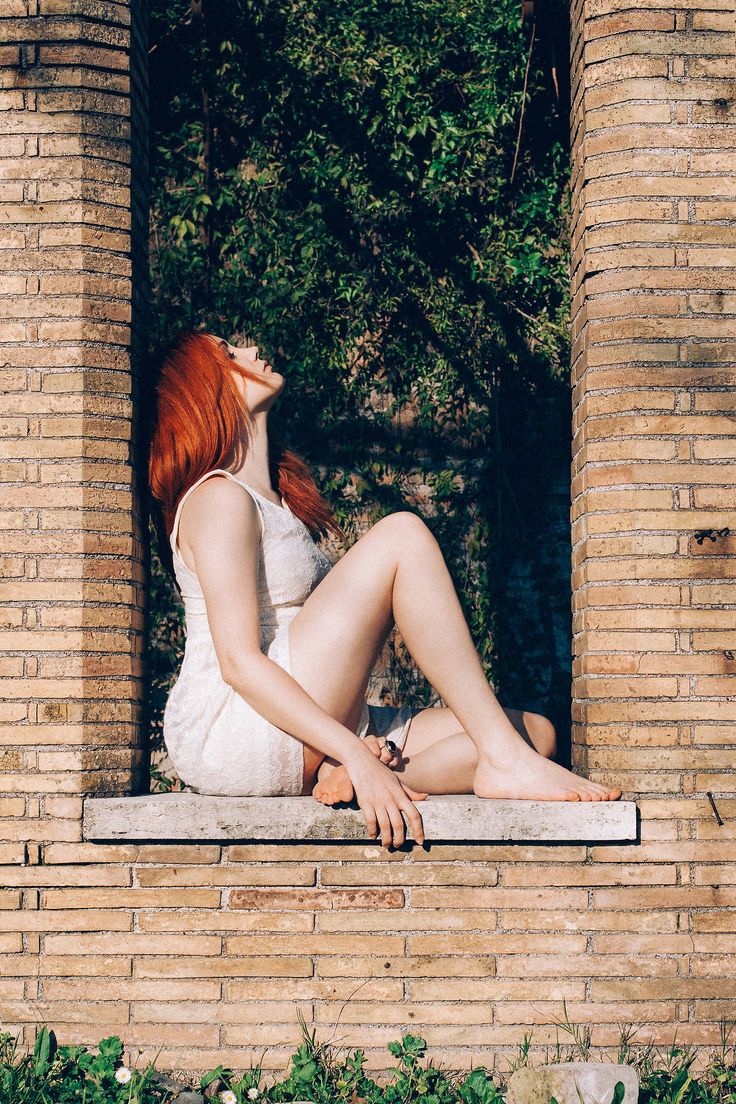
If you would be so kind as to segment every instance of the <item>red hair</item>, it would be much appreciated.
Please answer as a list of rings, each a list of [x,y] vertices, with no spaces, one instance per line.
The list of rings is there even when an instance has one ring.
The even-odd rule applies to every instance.
[[[155,400],[150,436],[148,475],[151,494],[158,506],[158,515],[155,519],[159,538],[159,554],[163,564],[172,572],[169,540],[178,503],[189,488],[205,473],[217,468],[231,469],[240,467],[246,453],[253,417],[232,376],[232,370],[253,381],[262,378],[233,360],[218,340],[208,333],[187,330],[168,343],[156,358]],[[309,468],[302,458],[275,439],[270,456],[271,476],[291,510],[315,536],[326,529],[344,538],[330,506],[319,491]]]

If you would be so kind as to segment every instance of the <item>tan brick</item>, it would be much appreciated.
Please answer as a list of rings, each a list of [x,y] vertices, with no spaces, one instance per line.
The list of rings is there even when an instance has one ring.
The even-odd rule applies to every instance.
[[[605,864],[573,868],[548,866],[538,869],[528,869],[520,867],[512,867],[504,873],[504,886],[584,886],[619,885],[634,886],[642,884],[669,885],[676,884],[676,870],[673,866],[657,865],[648,866],[628,865],[615,866]]]
[[[120,912],[113,912],[103,909],[84,911],[76,910],[72,911],[44,910],[38,911],[21,910],[10,912],[0,911],[0,931],[85,932],[127,932],[132,930],[132,915]]]
[[[536,980],[477,977],[472,982],[472,999],[501,1001],[572,1000],[585,1000],[585,982],[578,979],[560,978]],[[410,997],[415,1000],[468,1001],[468,981],[448,979],[412,979],[407,982]]]
[[[69,1003],[41,1000],[32,1002],[24,1001],[0,1001],[0,1016],[5,1020],[11,1020],[17,1023],[37,1023],[39,1015],[47,1022],[70,1024],[74,1023],[87,1024],[90,1016],[102,1018],[110,1025],[128,1024],[129,1016],[127,1004],[123,1002],[111,1003],[99,1003],[88,1000],[82,1004],[78,1002]]]
[[[372,1001],[400,1001],[404,996],[404,981],[385,977],[367,979],[357,987],[350,979],[323,980],[310,977],[262,979],[253,977],[245,981],[235,980],[225,982],[226,997],[232,1002],[246,1002],[252,1000],[279,1000],[288,999],[296,1001],[323,1000],[337,1000],[353,1002]]]
[[[51,909],[82,909],[97,908],[146,909],[170,907],[175,909],[192,908],[218,909],[221,901],[220,890],[198,889],[169,889],[117,888],[106,886],[101,889],[44,889],[42,896],[42,906]]]
[[[600,954],[687,954],[693,950],[693,938],[688,933],[643,935],[630,933],[618,934],[597,933],[593,940],[594,950]]]
[[[683,886],[660,888],[650,887],[619,887],[611,889],[593,890],[593,907],[597,909],[660,909],[664,908],[683,909],[702,907],[733,907],[736,903],[736,891],[729,888],[723,889],[715,885]]]
[[[400,918],[401,930],[406,933],[414,931],[461,931],[479,929],[486,931],[494,930],[497,925],[495,912],[484,910],[481,915],[477,910],[458,911],[438,908],[403,910]],[[397,921],[397,913],[387,910],[363,911],[347,911],[321,912],[315,917],[320,932],[364,932],[379,931],[394,932]],[[438,907],[442,901],[437,901]]]
[[[76,863],[87,865],[91,862],[98,863],[165,863],[174,862],[178,866],[188,863],[203,864],[213,864],[219,861],[221,851],[219,846],[188,844],[140,844],[132,842],[123,844],[78,843],[73,845],[59,844],[52,844],[44,849],[44,863],[49,864],[72,864]]]
[[[505,933],[487,932],[479,933],[453,932],[445,934],[411,935],[408,942],[409,953],[416,956],[444,954],[449,955],[481,954],[506,955],[513,954],[554,953],[574,955],[585,952],[587,941],[586,935],[559,934],[547,935],[532,933]]]
[[[326,1024],[345,1023],[371,1025],[379,1022],[386,1024],[487,1024],[491,1013],[484,1002],[464,1005],[449,1005],[438,1003],[385,1003],[349,1005],[346,1009],[340,1002],[316,1005],[314,1022]]]
[[[483,866],[475,867],[456,864],[443,864],[427,863],[426,865],[402,864],[393,864],[377,867],[364,866],[350,867],[322,867],[322,884],[326,886],[339,885],[418,885],[487,886],[495,885],[497,880],[497,871]]]
[[[218,866],[208,867],[200,866],[180,867],[176,866],[158,867],[141,867],[138,871],[138,883],[144,887],[169,886],[283,886],[314,886],[316,877],[314,865],[303,867],[280,864],[276,866]]]
[[[245,977],[300,977],[311,978],[313,974],[313,964],[311,958],[304,956],[265,956],[229,958],[209,956],[199,957],[193,954],[186,957],[177,952],[175,957],[139,957],[136,962],[136,976],[143,978],[205,978],[222,977],[226,978]],[[178,938],[168,941],[175,945]]]
[[[723,996],[723,988],[718,989],[718,984],[710,980],[681,977],[664,977],[658,980],[632,979],[617,979],[593,980],[591,988],[593,1000],[684,999],[695,997],[705,998]]]
[[[89,886],[130,886],[130,871],[123,868],[85,866],[84,868],[69,867],[23,866],[2,866],[0,870],[0,884],[4,886],[16,885],[21,886],[70,885]],[[18,854],[17,863],[23,863],[23,848],[15,845],[8,845],[7,854],[3,854],[4,845],[0,845],[0,853],[6,862],[11,862],[10,854]]]
[[[353,954],[341,957],[326,955],[315,960],[315,969],[319,977],[372,977],[376,975],[391,977],[465,977],[479,978],[495,976],[495,961],[493,957],[478,957],[428,956],[404,958],[389,958],[381,955],[380,959],[360,957]]]
[[[144,980],[129,978],[125,984],[125,999],[130,1002],[149,1001],[164,1002],[187,1001],[193,998],[191,981],[185,980]],[[90,989],[88,980],[78,980],[71,978],[45,978],[43,984],[44,995],[48,1000],[67,1001],[86,1001],[89,997]],[[118,979],[107,980],[97,977],[94,986],[94,997],[96,1001],[119,1001],[121,996],[121,985]],[[209,1002],[220,1001],[222,994],[222,982],[200,979],[196,987],[196,1001]]]
[[[198,913],[166,910],[166,912],[141,912],[138,921],[138,929],[142,931],[182,931],[184,917],[189,931],[255,932],[310,932],[314,930],[314,918],[311,912],[230,912],[221,910]]]
[[[328,934],[294,935],[271,934],[263,936],[249,934],[244,936],[229,936],[226,940],[227,953],[235,955],[267,955],[282,954],[289,955],[302,954],[323,955],[327,954],[336,955],[349,953],[357,947],[353,935]],[[362,935],[359,941],[360,952],[364,955],[400,955],[404,949],[404,936],[372,936]]]
[[[293,1026],[297,1008],[301,1010],[305,1020],[312,1021],[312,1004],[291,1001],[249,1002],[239,1006],[234,1006],[220,1002],[214,1010],[211,1004],[192,1000],[185,1000],[181,1002],[165,1001],[150,1001],[131,1005],[131,1022],[148,1023],[203,1023],[214,1022],[230,1024],[288,1024],[289,1030]]]
[[[452,903],[454,907],[465,909],[532,909],[547,907],[551,895],[547,889],[530,888],[473,888],[460,888],[453,890]],[[554,901],[556,907],[567,909],[584,909],[588,902],[588,890],[572,889],[554,889]],[[437,907],[437,893],[436,889],[416,888],[411,891],[411,903],[414,908],[430,908]]]
[[[589,910],[578,913],[570,911],[539,911],[529,912],[508,911],[500,913],[500,924],[505,929],[521,931],[622,931],[669,933],[676,930],[677,918],[674,913],[662,912],[610,912],[600,913]]]
[[[135,954],[140,956],[177,954],[182,955],[212,956],[220,954],[222,946],[220,937],[207,935],[178,935],[174,937],[161,936],[140,932],[122,934],[92,933],[83,937],[69,934],[45,936],[44,949],[47,954],[58,955],[108,953],[123,955]]]
[[[732,940],[725,941],[729,948],[728,952],[718,955],[706,955],[701,953],[692,957],[690,968],[690,972],[693,977],[718,978],[723,984],[724,979],[730,979],[729,990],[733,991],[733,982],[736,978],[736,967],[732,950]],[[722,991],[722,995],[727,996],[726,992]]]
[[[676,1020],[675,1004],[661,1001],[638,1002],[612,1005],[608,1003],[568,1003],[566,1007],[571,1022],[575,1024],[610,1022],[619,1023],[649,1023],[654,1022],[667,1023]],[[495,1022],[507,1024],[531,1025],[536,1024],[548,1024],[559,1018],[560,1014],[559,1004],[548,1002],[531,1004],[527,1003],[509,1001],[500,1003],[495,1010]]]
[[[21,942],[18,936],[14,937],[3,936],[0,941],[0,968],[3,977],[31,977],[39,975],[39,962],[38,957],[27,953],[22,954],[12,953],[21,950]],[[4,948],[6,942],[12,945],[8,954]]]
[[[600,957],[587,955],[505,956],[498,959],[497,969],[499,976],[507,977],[557,976],[560,972],[571,977],[595,977],[617,975],[637,977],[663,977],[675,975],[677,971],[677,960],[636,953],[630,957],[625,955]]]
[[[509,860],[510,852],[507,844],[475,844],[470,845],[434,844],[426,849],[413,847],[412,862],[428,862],[446,860],[503,863]],[[549,849],[544,845],[525,844],[517,841],[513,847],[513,860],[517,862],[539,863],[547,861],[549,857]],[[587,853],[585,846],[557,844],[554,849],[555,862],[581,863],[585,861]]]
[[[736,932],[736,912],[720,911],[722,912],[697,912],[692,915],[691,921],[693,932]]]

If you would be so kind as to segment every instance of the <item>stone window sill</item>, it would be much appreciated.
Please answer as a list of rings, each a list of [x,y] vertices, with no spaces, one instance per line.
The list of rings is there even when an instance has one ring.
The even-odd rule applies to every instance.
[[[356,808],[326,808],[310,797],[215,797],[186,792],[120,797],[84,798],[83,838],[88,841],[107,842],[138,840],[153,842],[240,842],[369,841],[362,814]],[[630,801],[581,803],[484,800],[471,796],[436,796],[419,803],[427,842],[596,842],[636,842],[638,837],[637,807]]]

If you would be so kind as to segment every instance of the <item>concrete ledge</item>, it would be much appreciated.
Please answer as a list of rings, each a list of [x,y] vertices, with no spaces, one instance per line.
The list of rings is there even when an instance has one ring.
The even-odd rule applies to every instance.
[[[310,797],[220,797],[186,792],[107,798],[84,798],[83,839],[102,842],[140,840],[151,842],[188,841],[206,842],[223,841],[369,841],[362,814],[356,807],[327,808]],[[604,842],[637,841],[637,810],[634,802],[541,802],[479,799],[473,796],[436,796],[419,803],[427,841],[502,842]]]

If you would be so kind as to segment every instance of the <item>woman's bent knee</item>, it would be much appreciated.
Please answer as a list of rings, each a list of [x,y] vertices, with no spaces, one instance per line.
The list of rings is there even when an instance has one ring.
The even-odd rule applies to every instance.
[[[399,510],[385,516],[375,523],[374,529],[380,528],[394,537],[401,543],[414,539],[418,536],[423,539],[430,538],[435,539],[427,524],[419,515],[407,510]]]
[[[533,733],[533,740],[535,747],[539,754],[546,758],[551,758],[555,755],[557,748],[557,736],[555,727],[551,720],[543,715],[534,713],[526,713],[525,720],[527,730]]]

